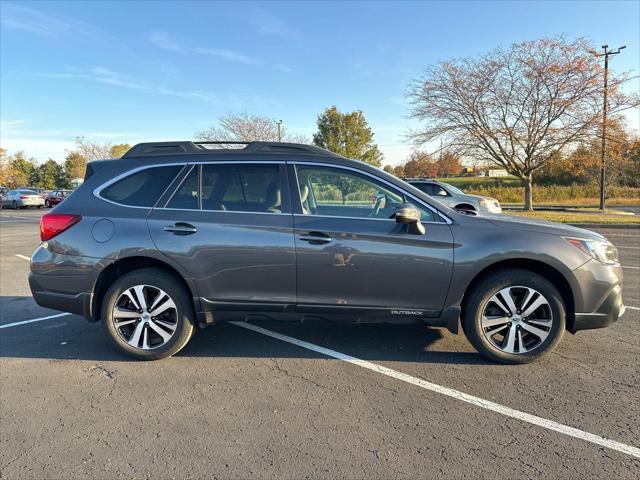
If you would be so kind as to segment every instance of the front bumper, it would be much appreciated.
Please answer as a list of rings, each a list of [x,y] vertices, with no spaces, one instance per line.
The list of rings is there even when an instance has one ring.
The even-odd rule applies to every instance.
[[[595,312],[589,313],[576,313],[572,327],[569,332],[574,333],[580,330],[593,329],[606,327],[617,321],[625,312],[625,308],[622,299],[622,290],[621,285],[616,285]]]

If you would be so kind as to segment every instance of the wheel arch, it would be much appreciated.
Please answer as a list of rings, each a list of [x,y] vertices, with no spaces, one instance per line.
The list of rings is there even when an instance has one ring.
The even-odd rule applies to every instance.
[[[567,318],[566,319],[566,326],[567,330],[571,331],[575,320],[575,295],[570,283],[562,273],[554,267],[544,262],[538,260],[517,258],[519,259],[509,259],[500,261],[487,266],[476,274],[466,288],[461,303],[461,315],[464,315],[468,295],[479,282],[487,276],[501,270],[510,269],[518,269],[531,271],[541,276],[549,281],[556,287],[560,294],[565,305]]]
[[[464,203],[462,203],[455,205],[454,209],[463,209],[477,211],[477,207],[472,204],[463,202]]]
[[[185,288],[191,296],[195,312],[199,312],[199,301],[195,286],[191,285],[179,271],[168,263],[155,257],[145,256],[132,256],[119,259],[109,265],[101,271],[93,287],[91,305],[90,320],[95,322],[100,320],[100,312],[104,295],[112,283],[118,278],[125,274],[144,268],[158,268],[167,272],[176,278]]]

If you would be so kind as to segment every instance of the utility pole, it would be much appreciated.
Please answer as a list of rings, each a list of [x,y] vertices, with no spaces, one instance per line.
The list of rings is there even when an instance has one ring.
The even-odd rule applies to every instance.
[[[282,120],[280,120],[276,121],[276,122],[278,130],[278,142],[280,142],[282,141],[281,130],[281,126],[283,122]]]
[[[600,195],[599,210],[605,210],[605,191],[606,169],[606,137],[607,115],[607,110],[608,106],[607,102],[608,88],[608,70],[609,56],[618,54],[627,46],[621,46],[615,51],[608,50],[608,45],[602,45],[603,53],[593,52],[598,58],[604,57],[604,68],[603,113],[602,128],[601,151],[600,180]]]

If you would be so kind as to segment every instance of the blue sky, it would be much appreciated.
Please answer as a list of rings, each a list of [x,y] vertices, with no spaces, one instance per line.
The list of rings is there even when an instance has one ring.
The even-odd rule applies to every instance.
[[[49,157],[61,161],[77,135],[96,141],[116,143],[193,138],[195,132],[213,125],[224,113],[245,111],[283,120],[290,132],[312,135],[318,113],[335,103],[342,111],[363,110],[385,155],[385,163],[395,164],[403,160],[411,149],[403,137],[411,123],[404,97],[408,82],[437,60],[470,56],[515,42],[559,34],[588,37],[596,45],[627,46],[626,50],[612,60],[612,69],[640,71],[640,2],[328,2],[133,2],[21,2],[1,0],[0,49],[0,144],[11,153],[20,149],[42,161]],[[637,110],[629,116],[634,129],[638,129],[640,118]],[[637,79],[629,88],[640,89]]]

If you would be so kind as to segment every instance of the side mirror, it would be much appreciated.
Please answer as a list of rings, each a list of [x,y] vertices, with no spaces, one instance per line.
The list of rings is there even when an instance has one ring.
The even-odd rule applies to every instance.
[[[411,234],[421,235],[425,235],[425,229],[420,220],[421,216],[420,211],[412,203],[401,203],[395,209],[395,219],[397,223],[406,224],[407,232]]]

